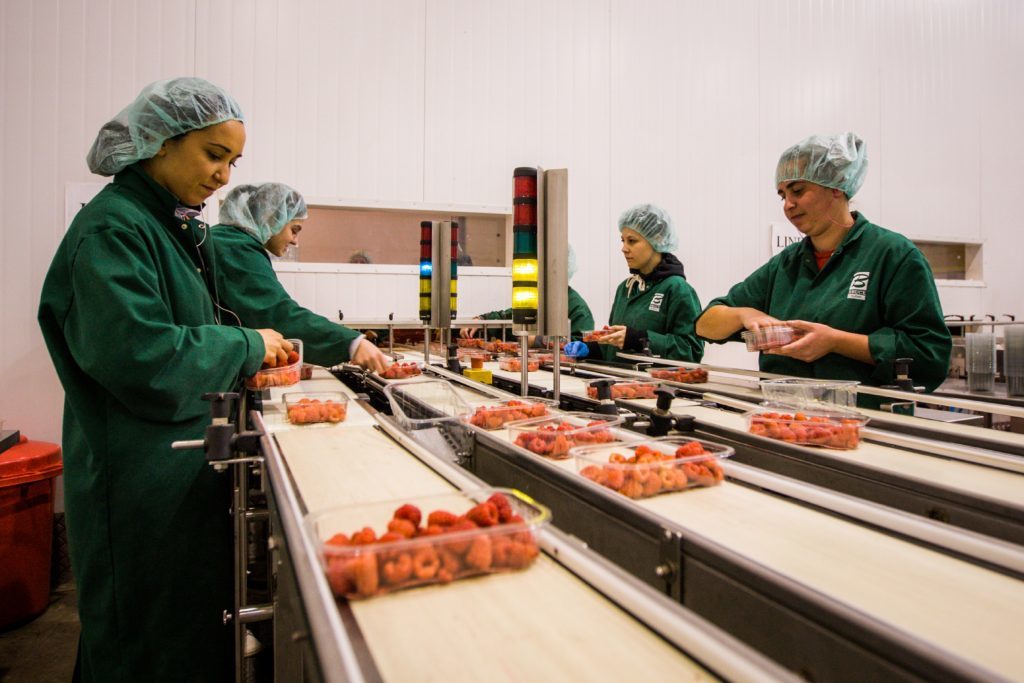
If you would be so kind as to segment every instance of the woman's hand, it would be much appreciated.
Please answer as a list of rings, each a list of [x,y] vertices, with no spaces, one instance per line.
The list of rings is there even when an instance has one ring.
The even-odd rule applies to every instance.
[[[611,331],[599,340],[599,343],[611,345],[621,350],[623,347],[626,335],[627,327],[623,325],[612,325],[607,328]]]
[[[293,345],[278,332],[272,329],[258,329],[257,331],[263,339],[265,349],[264,364],[271,366],[281,366],[287,363],[288,352],[293,350]]]
[[[839,331],[827,325],[797,320],[791,320],[784,323],[794,329],[799,336],[796,340],[787,345],[763,351],[768,354],[782,355],[806,362],[813,362],[826,355],[835,351]]]
[[[460,330],[460,336],[467,339],[475,337],[477,332],[479,328],[467,328],[465,327]],[[481,319],[479,316],[474,316],[473,320],[477,320]]]
[[[351,358],[351,362],[370,371],[379,373],[384,371],[387,367],[388,363],[388,359],[376,346],[366,339],[362,339],[357,346],[355,353]]]
[[[751,308],[736,309],[739,313],[743,328],[747,330],[756,331],[763,327],[768,327],[788,324],[758,310]]]

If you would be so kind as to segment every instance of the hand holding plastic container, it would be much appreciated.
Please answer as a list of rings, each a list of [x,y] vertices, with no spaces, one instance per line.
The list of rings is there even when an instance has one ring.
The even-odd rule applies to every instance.
[[[271,387],[288,386],[298,383],[301,377],[302,357],[302,341],[297,339],[289,339],[294,349],[288,353],[286,365],[280,366],[266,364],[252,377],[246,379],[245,386],[253,391]]]

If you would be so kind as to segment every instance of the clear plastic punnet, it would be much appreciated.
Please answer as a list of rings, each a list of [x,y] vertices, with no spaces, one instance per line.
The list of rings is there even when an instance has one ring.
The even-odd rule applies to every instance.
[[[689,369],[682,367],[676,368],[648,368],[647,371],[653,379],[692,384],[708,382],[708,372],[702,368],[695,368]]]
[[[637,440],[638,436],[612,429],[623,421],[623,417],[598,414],[572,412],[544,417],[507,423],[511,442],[536,454],[555,459],[568,459],[570,449],[577,446]]]
[[[594,399],[598,399],[598,382],[610,382],[610,398],[614,400],[621,399],[625,400],[652,399],[657,397],[655,392],[659,385],[659,382],[647,381],[597,379],[586,381],[587,386],[586,390],[588,397]]]
[[[771,325],[773,326],[762,327],[755,331],[749,330],[742,332],[741,337],[746,344],[747,351],[760,351],[775,348],[789,344],[797,338],[797,333],[795,329],[787,325]]]
[[[421,375],[424,363],[420,361],[396,361],[387,367],[380,375],[383,379],[392,380],[404,380]]]
[[[306,527],[319,548],[322,567],[334,596],[347,599],[364,599],[415,587],[447,583],[472,577],[527,569],[539,554],[536,533],[552,519],[550,511],[521,492],[510,489],[480,489],[469,491],[332,508],[306,517]]]
[[[575,459],[578,472],[587,479],[634,499],[650,497],[661,494],[717,485],[723,481],[724,473],[719,461],[734,454],[733,448],[708,441],[683,437],[665,437],[622,444],[578,447],[571,449],[570,453]]]
[[[771,403],[784,404],[813,409],[829,409],[835,407],[850,409],[856,409],[858,381],[793,378],[762,380],[760,386],[765,400]]]
[[[489,401],[471,404],[473,413],[467,417],[467,421],[473,425],[488,430],[502,429],[509,422],[545,417],[551,414],[551,410],[557,406],[556,401],[544,399],[530,398],[528,399],[513,399]]]
[[[293,351],[289,353],[289,358],[287,364],[282,366],[264,366],[253,376],[245,380],[245,386],[252,390],[259,390],[274,387],[292,386],[301,380],[301,373],[303,353],[301,340],[295,339],[289,339],[293,347]]]
[[[588,330],[583,332],[582,341],[587,342],[591,342],[604,343],[603,338],[612,333],[612,330],[608,329],[608,325],[601,329]]]
[[[519,356],[508,355],[498,358],[499,369],[508,372],[521,372],[522,362]],[[534,372],[540,369],[541,362],[539,356],[535,354],[528,354],[527,361],[527,372]]]
[[[343,422],[347,416],[347,395],[339,391],[327,391],[323,392],[287,392],[283,396],[288,421],[294,425],[303,425],[325,423],[333,424]]]
[[[444,423],[464,421],[472,412],[466,402],[455,390],[450,383],[444,380],[422,377],[408,380],[391,382],[384,389],[384,394],[388,399],[395,417],[407,429],[422,429],[437,426]]]
[[[829,410],[807,410],[785,405],[764,405],[745,414],[748,430],[751,434],[783,441],[797,445],[814,446],[843,450],[856,449],[860,442],[860,430],[870,419],[858,413],[837,408]]]

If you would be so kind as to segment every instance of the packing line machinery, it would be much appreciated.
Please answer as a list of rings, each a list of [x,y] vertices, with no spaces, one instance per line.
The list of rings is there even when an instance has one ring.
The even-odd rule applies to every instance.
[[[819,681],[851,678],[977,680],[999,675],[1002,656],[1007,678],[1020,677],[1006,634],[1011,625],[996,623],[1014,610],[1023,609],[1020,534],[1024,517],[1016,491],[1021,491],[1014,436],[1008,434],[1000,466],[927,455],[928,443],[915,443],[916,450],[870,442],[844,456],[746,435],[727,397],[711,406],[705,391],[698,401],[686,401],[687,387],[682,387],[671,411],[686,433],[735,446],[734,462],[725,464],[727,486],[632,501],[580,477],[570,466],[538,457],[509,443],[501,434],[454,425],[437,430],[450,436],[432,436],[431,447],[489,484],[516,487],[551,505],[557,525],[651,586],[677,600],[790,669]],[[562,407],[578,409],[600,407],[580,389],[579,376],[603,374],[607,369],[578,366],[562,378]],[[386,381],[345,369],[338,374],[380,406]],[[617,402],[636,428],[643,429],[654,407],[654,400]],[[432,367],[426,371],[468,392],[494,392],[493,387],[472,386],[444,368]],[[885,461],[913,460],[923,473],[915,476],[882,466],[865,467],[876,456]],[[766,461],[803,462],[803,479],[772,472]],[[494,371],[494,382],[522,394],[518,373]],[[849,581],[876,583],[881,594],[851,596]],[[553,378],[531,372],[531,392],[543,395]],[[1005,600],[989,602],[989,579],[1009,590]],[[992,635],[983,646],[957,629]],[[929,506],[909,515],[893,502]],[[945,602],[959,591],[979,592],[972,597]],[[451,432],[463,433],[461,446],[453,447]],[[749,534],[724,541],[723,536],[745,529]],[[845,491],[856,481],[868,494]],[[944,583],[960,569],[968,572],[953,583]],[[849,577],[851,564],[860,567],[861,575]],[[933,440],[950,447],[941,432]],[[976,599],[989,605],[975,612]],[[814,564],[826,577],[809,571]],[[977,447],[961,446],[969,454]]]

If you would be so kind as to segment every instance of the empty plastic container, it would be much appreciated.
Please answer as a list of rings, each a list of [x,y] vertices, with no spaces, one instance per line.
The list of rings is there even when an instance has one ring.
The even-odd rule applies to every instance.
[[[974,392],[989,392],[993,390],[995,373],[996,359],[995,334],[991,333],[966,333],[966,359],[968,382],[968,390]]]
[[[1012,325],[1005,328],[1004,337],[1004,373],[1006,380],[1008,396],[1024,396],[1024,325]]]

